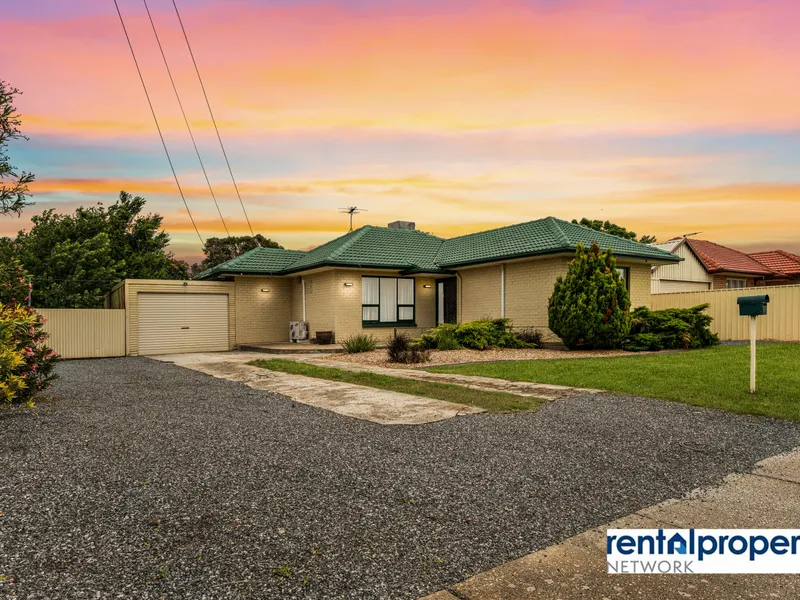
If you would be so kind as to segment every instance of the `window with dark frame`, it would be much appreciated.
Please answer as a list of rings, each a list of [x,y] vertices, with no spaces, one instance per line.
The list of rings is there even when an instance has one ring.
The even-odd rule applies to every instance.
[[[362,281],[362,325],[369,326],[415,325],[415,280],[411,278],[371,277],[363,276]]]

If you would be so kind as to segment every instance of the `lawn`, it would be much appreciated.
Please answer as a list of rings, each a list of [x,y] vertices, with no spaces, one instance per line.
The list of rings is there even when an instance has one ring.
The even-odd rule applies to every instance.
[[[599,389],[648,397],[679,401],[692,405],[717,408],[735,412],[800,421],[800,344],[766,344],[758,346],[757,393],[753,397],[749,392],[749,346],[720,346],[708,349],[662,354],[638,355],[608,358],[517,361],[434,367],[428,369],[433,372],[486,376],[518,381],[528,381]]]
[[[502,392],[494,392],[435,382],[427,382],[366,372],[358,372],[297,362],[291,360],[275,359],[270,360],[258,359],[247,364],[276,371],[359,385],[435,399],[482,408],[491,413],[533,411],[545,401],[541,399]]]

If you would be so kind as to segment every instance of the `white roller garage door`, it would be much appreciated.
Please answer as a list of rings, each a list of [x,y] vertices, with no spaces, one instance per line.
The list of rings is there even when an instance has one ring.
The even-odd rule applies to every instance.
[[[224,351],[229,349],[228,294],[153,293],[138,293],[138,355],[145,355],[190,352]]]

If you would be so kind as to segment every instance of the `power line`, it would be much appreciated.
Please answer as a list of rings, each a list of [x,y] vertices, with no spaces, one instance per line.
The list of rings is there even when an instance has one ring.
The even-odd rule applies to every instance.
[[[218,140],[238,198],[247,222],[251,235],[255,235],[244,204],[229,161],[208,97],[193,51],[175,0],[172,0],[173,5],[185,39],[201,87]]]
[[[203,162],[197,145],[182,103],[167,60],[151,14],[148,7],[147,0],[143,0],[144,5],[152,28],[174,92],[193,145],[210,192],[218,212],[227,236],[231,237],[215,195]]]
[[[113,0],[130,50],[152,115],[163,147],[181,197],[195,231],[201,242],[202,247],[205,248],[205,244],[193,218],[179,181],[172,161],[162,132],[148,92],[130,39],[117,0]]]

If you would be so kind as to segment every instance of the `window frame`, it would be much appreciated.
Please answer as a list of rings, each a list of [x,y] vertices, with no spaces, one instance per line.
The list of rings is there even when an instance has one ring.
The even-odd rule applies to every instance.
[[[747,278],[727,277],[725,283],[727,289],[745,289],[747,286]],[[739,282],[743,285],[737,286],[729,286],[728,283],[733,281]]]
[[[416,279],[412,277],[363,276],[362,274],[362,327],[366,328],[371,327],[416,326]],[[393,280],[395,283],[395,307],[397,318],[395,321],[381,321],[380,294],[380,288],[383,280]],[[364,304],[363,299],[364,279],[378,279],[378,304]],[[399,301],[399,280],[401,279],[412,281],[412,304],[401,304]],[[364,320],[364,308],[377,308],[378,316],[377,320]],[[399,320],[400,308],[412,308],[412,318],[409,320]]]
[[[624,277],[624,281],[626,286],[626,290],[630,293],[630,274],[631,270],[630,267],[624,266],[616,266],[617,272],[621,277]],[[624,271],[624,276],[619,272]]]

